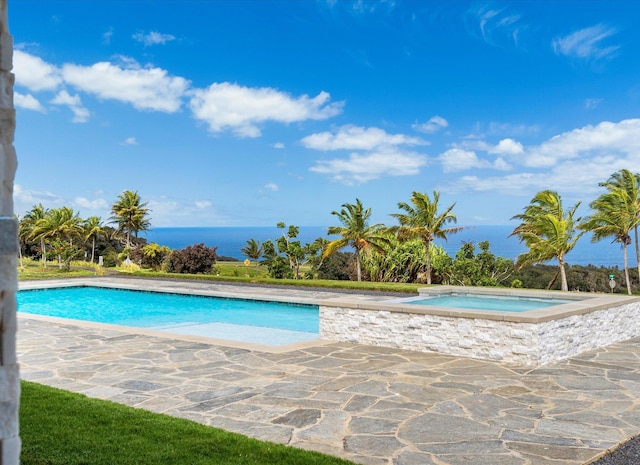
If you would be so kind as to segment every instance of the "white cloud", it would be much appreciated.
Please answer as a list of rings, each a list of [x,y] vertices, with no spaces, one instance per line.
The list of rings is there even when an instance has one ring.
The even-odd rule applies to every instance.
[[[519,142],[509,138],[500,140],[496,146],[482,140],[468,139],[461,142],[455,149],[479,151],[510,157],[510,161],[532,168],[547,168],[555,166],[566,160],[581,159],[585,160],[596,159],[603,160],[609,156],[613,155],[619,159],[624,159],[630,156],[640,156],[640,119],[636,118],[621,121],[617,123],[609,122],[602,122],[594,126],[589,125],[554,136],[538,145],[524,146]]]
[[[584,100],[584,108],[588,110],[596,109],[603,100],[602,98],[589,98]]]
[[[496,8],[492,2],[482,2],[475,5],[467,11],[467,15],[470,20],[469,31],[473,36],[478,36],[478,32],[483,41],[489,45],[496,47],[511,45],[518,46],[521,34],[529,27],[522,21],[522,17],[519,13],[510,12],[508,8]]]
[[[14,211],[21,216],[32,209],[33,206],[41,203],[46,208],[59,207],[64,204],[64,200],[60,195],[45,191],[39,191],[31,189],[27,189],[18,184],[14,184],[13,192],[14,206]]]
[[[321,160],[314,166],[309,169],[313,172],[330,175],[334,181],[341,182],[348,185],[359,184],[386,176],[405,176],[418,174],[421,167],[427,165],[427,160],[424,155],[411,152],[404,152],[391,148],[370,153],[362,154],[353,153],[346,159]]]
[[[588,60],[609,59],[614,57],[616,52],[621,47],[610,45],[604,45],[603,41],[617,33],[617,29],[601,24],[582,29],[563,37],[558,37],[552,41],[552,45],[554,52],[558,55]]]
[[[416,123],[412,125],[412,128],[418,131],[429,134],[434,133],[444,128],[448,127],[448,121],[441,117],[436,115],[428,120],[427,122],[420,124]]]
[[[82,104],[80,97],[77,95],[72,96],[65,90],[63,90],[58,93],[54,99],[52,99],[50,103],[60,105],[77,106],[81,106]]]
[[[183,203],[163,196],[159,198],[155,198],[148,200],[148,207],[152,212],[152,222],[154,227],[167,227],[205,225],[218,226],[227,222],[227,218],[221,217],[210,202],[203,200],[190,201]]]
[[[490,148],[487,152],[502,155],[518,155],[524,153],[524,148],[522,144],[509,138],[501,140],[496,146]]]
[[[111,38],[113,35],[113,27],[112,27],[102,35],[103,39],[103,44],[107,45],[110,44],[111,40]]]
[[[507,171],[512,169],[512,166],[503,159],[499,157],[494,161],[493,166],[494,169],[503,171]]]
[[[195,201],[195,204],[198,209],[206,209],[212,207],[212,202],[208,200],[202,200],[198,201]]]
[[[525,152],[525,165],[531,167],[548,167],[553,166],[564,160],[579,158],[583,159],[588,158],[604,157],[614,155],[619,158],[624,158],[630,155],[640,156],[640,119],[628,119],[617,123],[607,122],[602,122],[595,126],[587,126],[557,135],[537,146],[527,148]]]
[[[277,149],[283,149],[285,148],[285,144],[281,142],[278,142],[273,144],[273,147]]]
[[[460,192],[501,192],[508,195],[515,195],[530,197],[540,190],[552,188],[582,200],[587,203],[603,191],[598,184],[609,178],[612,174],[624,168],[640,173],[640,119],[628,119],[617,123],[602,122],[594,126],[587,126],[557,135],[535,146],[525,147],[523,152],[519,157],[509,159],[525,166],[518,168],[512,168],[499,157],[493,164],[493,168],[500,169],[502,163],[506,169],[511,168],[512,173],[504,176],[465,176],[455,179],[450,179],[440,189],[449,193]],[[469,158],[474,163],[474,157]]]
[[[549,188],[572,194],[581,198],[588,203],[588,196],[594,197],[601,193],[601,189],[598,184],[609,178],[611,174],[621,169],[626,168],[636,172],[640,169],[640,156],[633,160],[625,160],[619,161],[612,157],[606,160],[599,160],[595,159],[566,162],[550,170],[534,170],[493,177],[464,176],[448,184],[442,191],[452,192],[468,190],[482,192],[501,192],[505,194],[514,195],[532,196],[536,192]]]
[[[24,109],[36,111],[43,113],[46,113],[46,110],[37,99],[30,94],[26,94],[24,95],[18,92],[14,92],[14,102],[15,106]]]
[[[373,127],[365,128],[352,125],[346,125],[339,128],[338,133],[324,132],[313,134],[302,139],[301,142],[305,147],[317,150],[327,151],[332,150],[371,150],[381,147],[386,147],[402,145],[426,145],[429,143],[417,137],[411,137],[401,134],[389,134],[385,131],[381,129]]]
[[[68,106],[75,116],[71,121],[80,123],[85,122],[89,119],[90,113],[82,104],[80,96],[78,95],[71,96],[66,90],[62,90],[49,102],[56,105],[63,105]]]
[[[111,99],[131,104],[138,110],[152,110],[170,113],[178,111],[181,106],[181,99],[189,85],[189,81],[181,77],[170,76],[166,70],[150,67],[142,67],[133,61],[129,59],[120,66],[107,62],[100,62],[90,66],[83,66],[71,64],[65,64],[62,69],[62,73],[66,82],[85,92],[92,93],[102,99]]]
[[[145,34],[146,33],[139,32],[133,35],[133,39],[144,44],[145,46],[149,46],[159,44],[163,45],[168,42],[175,40],[175,36],[168,34],[163,34],[156,31],[151,31]]]
[[[329,93],[323,92],[312,98],[306,95],[295,98],[285,93],[272,88],[251,88],[226,82],[215,83],[205,89],[199,89],[192,92],[190,107],[195,117],[207,123],[211,132],[216,133],[231,129],[238,137],[257,137],[261,135],[259,124],[268,121],[288,123],[310,120],[323,120],[339,114],[342,110],[343,102],[329,103],[330,97]]]
[[[333,180],[347,184],[360,184],[386,175],[393,176],[415,175],[427,162],[426,156],[399,148],[403,146],[428,145],[428,142],[420,138],[407,136],[403,134],[390,134],[382,129],[373,127],[368,128],[351,125],[346,125],[339,128],[336,133],[328,132],[316,133],[302,139],[301,143],[307,148],[324,151],[345,150],[357,150],[365,153],[351,153],[347,159],[319,160],[310,170],[317,173],[329,174]]]
[[[92,210],[108,209],[109,205],[106,200],[103,199],[89,200],[83,197],[77,197],[73,200],[75,205],[81,208],[86,208]]]
[[[123,141],[122,141],[120,145],[127,145],[131,146],[138,145],[138,142],[135,137],[132,136],[127,138]]]
[[[438,158],[442,164],[443,170],[445,173],[465,170],[476,168],[488,168],[492,166],[488,161],[479,159],[475,152],[462,150],[457,148],[454,148],[442,153]]]
[[[273,183],[268,183],[263,187],[266,189],[270,191],[276,192],[279,191],[279,187],[277,184]]]
[[[538,134],[540,130],[539,126],[535,125],[530,125],[506,123],[493,121],[488,124],[488,134],[495,136],[507,136],[511,137],[520,136],[530,136]]]
[[[15,75],[16,85],[24,87],[36,92],[44,90],[54,90],[60,86],[62,82],[62,78],[60,74],[60,70],[54,66],[44,61],[40,58],[20,50],[14,50],[13,59],[13,71]]]

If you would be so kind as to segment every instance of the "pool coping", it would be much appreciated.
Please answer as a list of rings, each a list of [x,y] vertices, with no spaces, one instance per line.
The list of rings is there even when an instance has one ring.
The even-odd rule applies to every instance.
[[[159,292],[174,294],[182,294],[209,297],[231,298],[235,299],[254,300],[258,300],[268,302],[277,302],[295,304],[314,305],[318,305],[317,300],[302,297],[296,298],[287,296],[275,298],[267,294],[252,294],[251,297],[241,296],[237,293],[203,289],[192,288],[188,286],[181,287],[176,281],[153,280],[153,281],[142,278],[137,279],[135,285],[128,281],[129,278],[115,278],[118,282],[103,281],[98,278],[77,278],[73,280],[22,281],[19,284],[19,290],[29,290],[63,288],[74,287],[95,287],[136,291]],[[141,288],[139,285],[140,281],[144,281],[147,285]]]

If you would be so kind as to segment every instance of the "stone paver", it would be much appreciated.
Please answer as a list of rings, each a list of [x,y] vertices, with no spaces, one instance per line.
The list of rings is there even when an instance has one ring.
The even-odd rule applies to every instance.
[[[262,439],[332,454],[364,464],[399,465],[427,464],[452,465],[537,465],[541,464],[574,465],[584,464],[605,450],[640,432],[640,337],[535,369],[456,357],[342,343],[312,344],[279,354],[248,347],[218,345],[182,336],[154,336],[19,316],[18,349],[22,378],[194,421]],[[277,293],[309,301],[328,296],[321,291],[252,288],[181,282],[170,286],[214,287],[225,294]],[[363,294],[362,299],[377,298]]]

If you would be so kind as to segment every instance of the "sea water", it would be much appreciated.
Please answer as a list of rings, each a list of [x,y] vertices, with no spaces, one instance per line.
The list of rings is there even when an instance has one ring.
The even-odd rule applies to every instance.
[[[247,240],[254,239],[261,243],[267,240],[275,241],[281,235],[281,231],[275,227],[173,227],[155,228],[142,235],[149,241],[175,249],[180,249],[190,245],[202,243],[210,247],[218,247],[217,252],[218,256],[224,256],[242,260],[246,258],[240,250],[247,245]],[[509,225],[500,225],[496,226],[477,226],[469,227],[456,234],[449,235],[447,241],[437,239],[434,243],[442,247],[452,258],[465,242],[472,242],[476,247],[476,253],[480,252],[477,246],[482,241],[489,241],[491,251],[494,255],[514,260],[520,254],[526,251],[526,247],[515,237],[509,237],[514,227]],[[566,257],[567,264],[576,265],[590,265],[623,268],[623,253],[619,243],[613,243],[608,239],[595,243],[591,243],[591,236],[587,234],[580,239],[575,247]],[[298,238],[303,244],[312,242],[319,237],[331,240],[336,238],[327,235],[327,227],[315,226],[301,226]],[[636,266],[635,254],[632,247],[628,247],[629,267]],[[345,247],[345,251],[352,250]]]

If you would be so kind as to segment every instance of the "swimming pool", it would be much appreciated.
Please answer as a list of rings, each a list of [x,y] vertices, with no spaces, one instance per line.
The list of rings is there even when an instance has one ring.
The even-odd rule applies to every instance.
[[[566,299],[536,298],[501,296],[496,296],[473,294],[449,294],[424,298],[406,299],[405,302],[412,305],[424,305],[440,307],[477,310],[482,310],[512,312],[520,313],[535,310],[571,303],[573,300]]]
[[[18,313],[43,315],[78,320],[149,329],[252,343],[278,346],[317,339],[319,335],[318,307],[312,305],[191,295],[82,286],[32,290],[22,290],[17,293]]]

